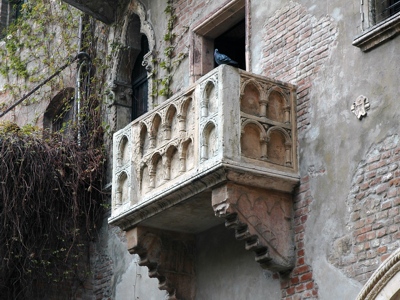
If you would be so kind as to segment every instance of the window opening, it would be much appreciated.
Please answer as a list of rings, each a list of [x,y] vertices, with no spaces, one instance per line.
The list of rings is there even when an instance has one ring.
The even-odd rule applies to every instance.
[[[214,39],[214,49],[219,49],[219,52],[228,55],[232,59],[238,62],[238,67],[245,70],[246,69],[245,52],[246,35],[245,34],[245,21],[243,18],[240,22],[233,26],[222,34]],[[217,65],[214,60],[214,67],[217,67]]]
[[[372,7],[371,12],[371,16],[373,24],[374,25],[394,15],[399,12],[400,12],[400,0],[375,0]]]
[[[133,120],[147,112],[148,104],[148,84],[147,71],[145,67],[142,63],[145,54],[149,53],[149,46],[147,38],[145,35],[142,35],[141,40],[141,49],[137,57],[133,68],[132,75],[132,88],[133,92],[132,99],[132,105],[131,120]]]
[[[58,131],[67,130],[69,123],[70,120],[72,120],[72,110],[74,97],[70,97],[70,98],[63,99],[61,107],[60,107],[52,121],[52,131],[54,132]]]
[[[232,59],[238,62],[240,68],[247,70],[250,66],[250,60],[249,53],[246,53],[246,48],[248,41],[246,34],[247,23],[248,19],[246,15],[246,4],[244,0],[234,0],[222,6],[212,14],[199,21],[193,28],[193,41],[191,45],[190,59],[191,63],[190,70],[190,81],[194,82],[202,76],[209,72],[215,67],[214,56],[214,50],[218,49],[220,53],[226,54]]]

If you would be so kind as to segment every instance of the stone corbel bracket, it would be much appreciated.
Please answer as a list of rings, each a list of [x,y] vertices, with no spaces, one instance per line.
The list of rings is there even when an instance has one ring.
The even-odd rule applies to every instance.
[[[159,289],[167,292],[168,296],[167,300],[185,300],[194,299],[195,292],[194,288],[195,284],[195,239],[193,235],[162,230],[140,226],[126,231],[128,249],[131,254],[138,254],[140,258],[139,265],[148,267],[149,271],[149,277],[159,279]]]
[[[216,216],[225,218],[225,224],[227,228],[235,229],[235,233],[236,239],[245,241],[245,249],[255,251],[256,256],[255,260],[260,264],[262,268],[275,272],[284,272],[294,268],[294,249],[292,223],[292,196],[288,193],[243,186],[232,183],[226,183],[212,191],[212,204]]]

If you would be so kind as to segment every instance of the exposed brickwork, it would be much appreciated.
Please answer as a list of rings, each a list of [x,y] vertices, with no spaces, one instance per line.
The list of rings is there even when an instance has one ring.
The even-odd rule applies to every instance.
[[[338,34],[336,25],[329,16],[318,19],[307,12],[305,8],[298,4],[291,2],[289,5],[276,12],[264,25],[264,43],[261,63],[264,75],[270,77],[297,85],[297,111],[299,135],[310,126],[310,96],[313,80],[328,57]],[[296,193],[294,209],[294,222],[296,257],[296,266],[288,276],[281,276],[282,299],[288,300],[301,299],[318,299],[318,287],[313,278],[312,267],[306,263],[306,255],[304,245],[304,239],[306,222],[310,213],[310,205],[313,200],[310,189],[310,176],[302,176],[300,185]]]
[[[121,239],[122,244],[126,241],[123,233],[119,228],[113,227],[107,224],[103,224],[104,228],[101,229],[99,233],[99,239],[96,243],[92,244],[91,262],[93,275],[93,294],[96,300],[108,300],[113,299],[112,282],[114,274],[114,265],[112,260],[109,254],[108,243],[100,239],[105,239],[113,234],[118,235]]]
[[[307,13],[307,9],[298,4],[291,2],[289,5],[276,12],[274,16],[267,20],[264,27],[264,39],[262,64],[264,75],[283,81],[292,83],[298,85],[298,127],[300,133],[309,126],[310,122],[309,118],[310,108],[310,89],[312,84],[312,80],[315,76],[320,68],[328,58],[337,36],[337,28],[330,17],[327,16],[319,19]]]
[[[371,148],[364,159],[359,164],[352,182],[352,188],[347,200],[350,211],[347,227],[351,230],[349,234],[336,240],[333,246],[334,250],[330,258],[331,262],[343,270],[346,275],[359,281],[364,284],[381,263],[396,249],[400,246],[400,234],[399,230],[400,220],[399,210],[400,206],[400,171],[399,167],[400,155],[400,137],[393,134]]]
[[[174,1],[173,3],[175,10],[175,14],[177,18],[175,25],[174,32],[176,36],[174,42],[176,45],[175,51],[175,55],[184,54],[188,54],[190,42],[189,39],[190,35],[188,30],[194,22],[198,21],[198,17],[203,11],[207,5],[205,1],[180,0],[178,1]]]
[[[310,190],[310,178],[308,175],[301,178],[301,182],[300,186],[297,190],[294,205],[294,224],[296,255],[295,267],[287,276],[281,276],[281,282],[282,300],[318,299],[318,287],[314,280],[311,266],[306,263],[304,243],[305,228],[307,219],[310,212],[310,205],[313,200]]]

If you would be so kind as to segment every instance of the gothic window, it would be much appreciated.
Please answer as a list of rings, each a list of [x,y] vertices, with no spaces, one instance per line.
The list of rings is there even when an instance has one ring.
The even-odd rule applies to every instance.
[[[132,88],[133,92],[132,97],[132,111],[131,115],[133,120],[143,114],[147,112],[148,104],[148,84],[147,71],[143,63],[143,59],[145,54],[149,53],[149,47],[147,37],[144,35],[142,35],[141,40],[141,48],[139,53],[136,59],[132,72]]]
[[[8,26],[15,20],[19,17],[22,5],[24,2],[24,0],[0,0],[0,38],[4,38],[5,32]]]

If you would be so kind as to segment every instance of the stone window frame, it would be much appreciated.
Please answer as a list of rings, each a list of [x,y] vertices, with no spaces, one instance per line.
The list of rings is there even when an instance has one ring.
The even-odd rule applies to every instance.
[[[374,20],[371,12],[375,9],[375,0],[361,0],[361,25],[362,33],[355,37],[352,44],[357,47],[359,47],[362,51],[366,52],[382,44],[398,35],[400,32],[400,11],[391,16],[383,20],[376,24],[374,24]]]
[[[246,71],[250,71],[250,54],[249,50],[250,36],[250,0],[235,0],[226,3],[197,23],[193,28],[191,32],[191,45],[189,57],[190,63],[190,80],[192,84],[201,77],[211,71],[214,67],[214,39],[241,20],[245,19],[246,33],[245,51]]]

